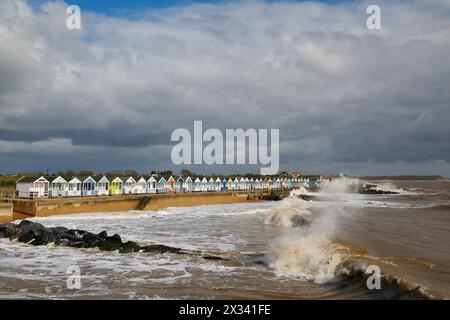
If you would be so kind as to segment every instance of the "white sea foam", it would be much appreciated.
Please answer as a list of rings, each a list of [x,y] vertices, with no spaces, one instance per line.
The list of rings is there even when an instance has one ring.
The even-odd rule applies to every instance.
[[[286,199],[267,216],[266,222],[290,221],[293,215],[302,214],[310,215],[312,208],[321,209],[309,226],[291,229],[284,235],[276,239],[271,243],[267,255],[268,264],[278,276],[300,277],[318,283],[323,283],[333,281],[342,258],[332,242],[338,218],[350,214],[347,206],[348,202],[350,187],[356,181],[341,177],[325,186],[316,196],[323,200],[309,202],[298,200]],[[353,202],[362,202],[359,195],[351,195]]]

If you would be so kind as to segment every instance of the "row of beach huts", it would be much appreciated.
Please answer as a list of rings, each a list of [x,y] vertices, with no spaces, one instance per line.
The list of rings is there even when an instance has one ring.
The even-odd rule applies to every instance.
[[[176,176],[164,177],[160,176],[140,177],[127,176],[123,177],[102,175],[104,176],[73,177],[53,176],[30,177],[28,176],[23,177],[16,182],[16,197],[20,198],[63,197],[100,196],[131,194],[161,193],[180,192],[197,192],[237,190],[257,190],[287,188],[292,189],[302,187],[319,187],[328,181],[327,179],[322,177],[317,180],[312,180],[305,178],[259,178],[237,177],[232,178],[210,177],[190,177]]]

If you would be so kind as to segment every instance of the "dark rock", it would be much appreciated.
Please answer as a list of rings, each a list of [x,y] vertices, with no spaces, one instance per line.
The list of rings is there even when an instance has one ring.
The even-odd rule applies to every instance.
[[[18,226],[22,232],[26,232],[30,230],[36,231],[45,229],[46,228],[42,225],[38,223],[29,221],[27,220],[22,220],[19,224]]]
[[[107,237],[101,241],[99,242],[98,246],[100,250],[107,251],[112,251],[119,250],[121,249],[123,244],[121,238],[118,234],[116,234],[110,237]]]
[[[201,256],[205,259],[208,260],[228,260],[226,259],[221,257],[208,255]]]
[[[132,241],[129,241],[123,244],[121,249],[120,249],[119,253],[128,253],[139,252],[141,248],[138,244]]]
[[[362,194],[373,195],[373,194],[377,195],[381,195],[400,194],[397,192],[388,191],[380,190],[376,189],[377,185],[367,184],[363,186],[360,186],[357,190],[358,193]]]
[[[108,236],[106,231],[103,231],[98,234],[101,238],[106,239]]]
[[[311,223],[311,219],[308,217],[300,215],[293,215],[290,220],[292,224],[293,227],[298,227],[308,225]]]
[[[312,201],[317,199],[317,197],[313,195],[298,195],[297,197],[305,201]]]
[[[28,243],[34,239],[34,233],[32,231],[29,231],[21,233],[19,237],[18,236],[18,241],[24,243]]]
[[[69,248],[70,247],[79,248],[86,248],[86,243],[83,241],[72,241],[68,243]]]
[[[21,230],[19,229],[17,225],[9,223],[1,225],[0,226],[0,238],[12,238],[17,237],[21,234]]]
[[[148,253],[162,254],[165,253],[180,253],[181,249],[167,246],[163,245],[147,245],[149,246],[142,247],[142,251]]]
[[[64,234],[68,233],[69,230],[67,228],[63,227],[50,227],[52,228],[48,228],[46,229],[50,231],[54,234]]]
[[[82,239],[85,243],[87,248],[97,247],[100,243],[100,242],[104,241],[104,239],[98,235],[88,232],[86,232],[82,237]]]
[[[78,237],[82,237],[83,235],[87,233],[87,231],[83,230],[74,229],[70,229],[67,233],[70,235]]]

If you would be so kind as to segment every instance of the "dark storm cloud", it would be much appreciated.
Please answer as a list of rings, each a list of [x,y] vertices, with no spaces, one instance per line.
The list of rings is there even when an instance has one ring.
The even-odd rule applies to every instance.
[[[36,14],[24,0],[0,2],[0,165],[3,171],[55,168],[155,168],[170,167],[170,132],[179,127],[192,129],[193,120],[203,120],[205,128],[280,128],[280,167],[334,172],[338,171],[383,173],[392,171],[418,173],[438,172],[447,176],[450,171],[450,55],[450,5],[448,1],[421,2],[386,1],[381,3],[383,30],[369,31],[365,26],[367,2],[345,2],[341,4],[240,2],[211,5],[197,5],[143,13],[136,21],[83,13],[83,30],[74,32],[65,29],[66,5],[61,2],[49,2]],[[231,170],[236,169],[201,167],[196,171]]]

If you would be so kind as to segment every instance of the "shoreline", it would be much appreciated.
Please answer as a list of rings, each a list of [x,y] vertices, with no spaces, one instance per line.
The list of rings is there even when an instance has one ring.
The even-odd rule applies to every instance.
[[[275,200],[280,200],[289,195],[291,189],[274,189],[272,190],[253,190],[198,192],[130,195],[88,197],[41,199],[14,199],[10,215],[0,215],[0,223],[5,223],[28,218],[87,213],[102,213],[137,210],[148,211],[156,211],[170,207],[188,207],[206,205],[224,204],[252,202],[261,202]]]

